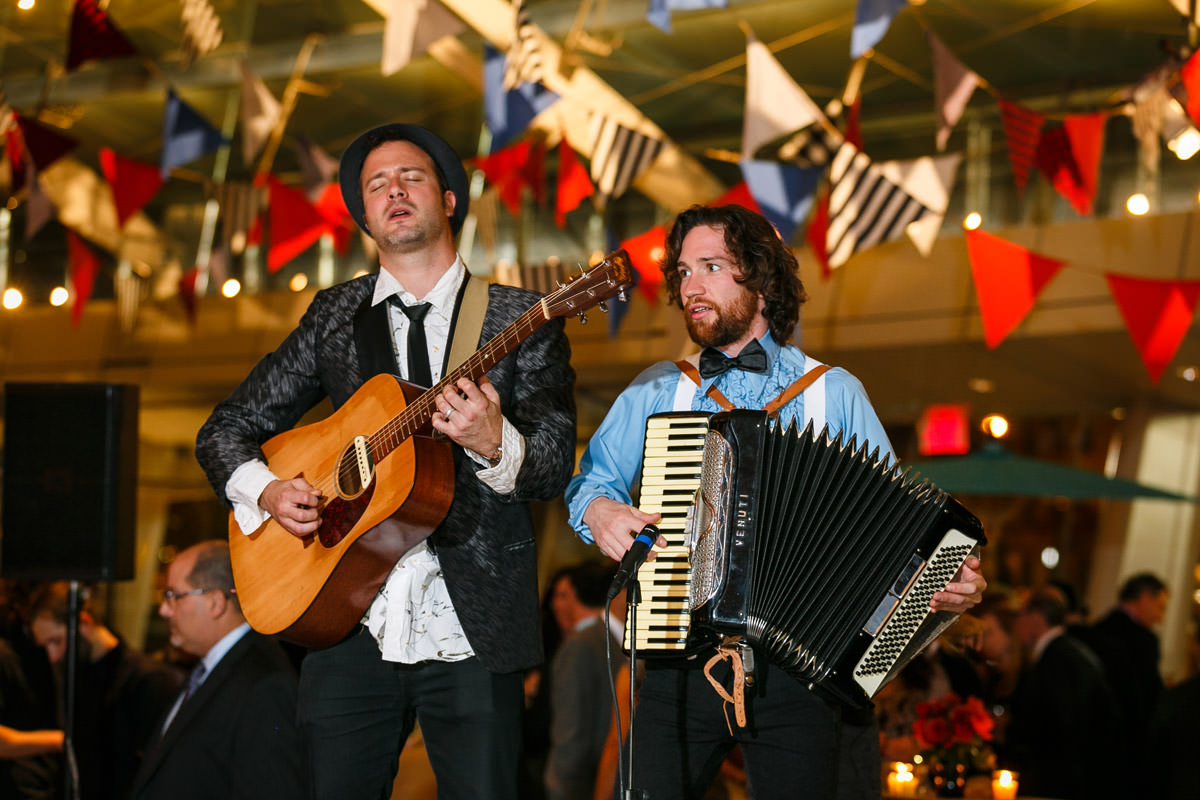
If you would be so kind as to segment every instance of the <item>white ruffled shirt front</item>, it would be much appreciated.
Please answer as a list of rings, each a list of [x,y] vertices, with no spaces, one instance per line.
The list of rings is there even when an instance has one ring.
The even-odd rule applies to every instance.
[[[361,621],[378,641],[383,660],[401,663],[463,660],[474,655],[450,598],[438,558],[425,541],[410,549],[395,565]],[[443,363],[457,296],[467,271],[459,256],[425,298],[418,298],[407,292],[392,274],[381,268],[372,301],[373,307],[395,294],[406,305],[427,301],[432,305],[424,320],[434,384],[442,377]],[[256,504],[265,486],[276,478],[262,461],[253,461],[240,465],[227,482],[226,494],[234,504],[235,519],[245,534],[253,533],[269,516]],[[505,417],[503,424],[501,464],[478,471],[475,477],[501,495],[513,492],[524,454],[524,439]],[[409,319],[397,308],[388,306],[394,346],[401,373],[407,374],[406,342]],[[485,457],[467,450],[466,454],[480,465],[488,464]]]

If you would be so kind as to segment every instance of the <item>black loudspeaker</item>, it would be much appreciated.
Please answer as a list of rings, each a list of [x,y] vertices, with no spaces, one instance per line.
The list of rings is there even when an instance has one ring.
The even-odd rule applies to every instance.
[[[0,574],[8,578],[104,581],[133,579],[134,571],[138,437],[138,387],[133,385],[8,383],[4,390],[3,507],[0,535]]]

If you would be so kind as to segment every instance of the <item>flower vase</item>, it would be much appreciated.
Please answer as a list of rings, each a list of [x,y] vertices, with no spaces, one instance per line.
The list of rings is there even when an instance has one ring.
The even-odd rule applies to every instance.
[[[930,765],[929,777],[933,787],[934,794],[939,797],[956,798],[964,797],[966,784],[967,773],[966,766],[960,763],[950,763],[936,762]]]

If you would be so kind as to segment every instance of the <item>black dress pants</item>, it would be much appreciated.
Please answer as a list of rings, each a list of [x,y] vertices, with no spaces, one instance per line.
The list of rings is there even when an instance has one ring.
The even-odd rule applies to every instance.
[[[309,653],[302,664],[299,692],[299,726],[306,743],[310,776],[315,800],[385,800],[391,795],[399,754],[415,723],[419,722],[437,783],[439,800],[516,800],[524,687],[520,673],[499,675],[488,672],[475,658],[454,662],[395,663],[383,661],[376,642],[367,630],[363,630],[330,648]]]

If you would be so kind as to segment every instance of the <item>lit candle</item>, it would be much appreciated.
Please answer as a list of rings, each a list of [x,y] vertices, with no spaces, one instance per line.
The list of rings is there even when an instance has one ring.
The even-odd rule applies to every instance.
[[[993,800],[1016,800],[1018,786],[1017,773],[1007,770],[997,770],[993,772],[992,787],[992,792]]]
[[[914,779],[913,768],[911,764],[900,762],[894,762],[892,768],[887,777],[887,791],[889,795],[907,797],[916,796],[916,784]]]

